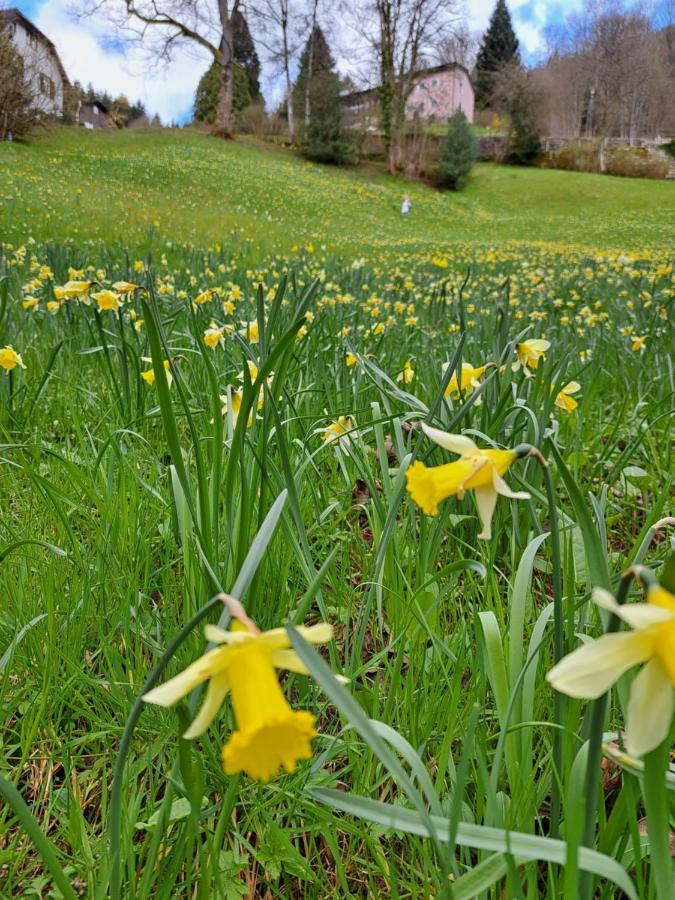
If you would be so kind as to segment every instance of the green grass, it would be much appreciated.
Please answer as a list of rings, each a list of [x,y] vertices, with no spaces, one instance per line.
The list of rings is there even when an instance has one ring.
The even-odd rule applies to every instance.
[[[54,865],[78,896],[139,898],[366,897],[470,897],[613,898],[624,895],[656,900],[670,876],[665,844],[673,794],[662,787],[668,744],[642,762],[621,752],[632,669],[602,707],[556,694],[544,679],[560,643],[565,652],[604,631],[589,590],[611,584],[639,558],[661,577],[669,542],[651,528],[672,510],[672,237],[667,227],[671,185],[481,166],[467,194],[439,195],[413,184],[414,217],[403,222],[397,212],[404,182],[309,166],[286,155],[184,133],[97,135],[61,131],[25,147],[0,146],[3,239],[0,255],[0,348],[12,345],[27,367],[0,373],[0,568],[4,602],[0,608],[0,774],[15,786],[28,808],[0,781],[0,895],[58,897]],[[236,725],[229,701],[195,743],[180,740],[197,698],[174,710],[142,705],[134,730],[125,726],[145,683],[176,635],[221,590],[236,593],[261,629],[329,620],[335,636],[320,658],[293,637],[312,675],[281,675],[290,704],[318,717],[312,759],[264,784],[222,772],[221,750]],[[473,491],[441,502],[437,516],[424,516],[404,489],[412,458],[432,466],[452,459],[418,429],[422,419],[486,445],[538,447],[552,463],[546,473],[533,457],[514,462],[504,478],[530,500],[498,499],[491,540],[480,540]],[[71,298],[54,307],[54,288],[73,278],[143,285],[116,313]],[[160,683],[196,659],[205,649],[200,623],[161,665]],[[462,360],[486,366],[479,391],[443,397],[451,372]],[[530,378],[513,368],[516,341],[545,337],[551,345]],[[601,788],[596,811],[586,783],[586,743],[596,711],[615,744],[589,750],[591,787]],[[560,388],[574,380],[580,384],[573,412],[554,405]],[[223,397],[244,388],[238,424],[223,412]],[[324,429],[347,416],[348,440],[324,442]],[[590,871],[590,882],[576,863],[576,849],[585,831]],[[223,329],[223,343],[209,350],[203,336],[212,323]],[[236,333],[255,318],[262,330],[257,344]],[[575,185],[595,196],[583,216]],[[48,837],[55,861],[35,837],[37,828]],[[414,380],[396,380],[410,359]],[[162,359],[171,360],[172,386],[165,381]],[[251,386],[247,360],[261,370]],[[154,386],[139,376],[153,367]],[[205,620],[219,621],[219,602]]]
[[[310,164],[281,151],[261,150],[244,143],[227,144],[197,133],[85,133],[65,129],[47,133],[41,140],[26,146],[3,144],[0,148],[0,227],[7,240],[23,241],[28,238],[120,241],[133,248],[144,248],[160,239],[203,246],[228,240],[233,233],[266,248],[287,250],[295,243],[308,241],[350,254],[420,251],[464,240],[500,244],[506,241],[542,241],[615,248],[671,245],[675,224],[672,183],[533,169],[478,164],[468,189],[461,193],[440,193],[413,182],[355,171],[337,170]],[[399,213],[402,193],[411,195],[414,213],[406,221]]]

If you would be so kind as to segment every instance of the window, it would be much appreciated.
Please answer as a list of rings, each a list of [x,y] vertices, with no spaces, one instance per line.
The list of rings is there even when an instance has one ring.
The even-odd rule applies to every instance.
[[[16,32],[16,23],[12,22],[7,26],[7,33],[9,38],[12,39],[14,36]]]
[[[99,109],[97,105],[95,104],[94,103],[92,110],[94,115],[98,115],[99,113]]]
[[[50,99],[55,99],[56,91],[55,85],[52,79],[40,72],[39,77],[39,87],[42,94]]]
[[[27,38],[28,44],[32,49],[37,50],[38,46],[38,38],[35,33],[29,32]]]

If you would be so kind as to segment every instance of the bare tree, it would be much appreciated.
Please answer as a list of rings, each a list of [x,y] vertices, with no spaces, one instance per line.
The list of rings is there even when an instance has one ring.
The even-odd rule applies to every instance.
[[[455,29],[454,33],[446,36],[439,43],[436,52],[439,64],[457,63],[471,72],[475,65],[477,53],[480,43],[480,36],[471,32],[465,24],[458,24]]]
[[[285,85],[285,101],[288,125],[288,133],[292,143],[295,139],[295,121],[293,99],[293,86],[291,70],[293,62],[306,29],[306,18],[302,13],[298,2],[291,0],[254,0],[248,6],[252,19],[258,26],[257,39],[267,52],[269,62],[281,67]]]
[[[0,141],[12,138],[26,138],[37,126],[41,120],[40,101],[39,93],[34,90],[35,80],[27,70],[26,64],[14,47],[5,26],[0,21]]]
[[[232,102],[233,76],[233,47],[232,16],[239,6],[239,0],[152,0],[77,0],[76,12],[82,17],[104,12],[123,38],[142,42],[152,56],[161,63],[169,63],[178,46],[192,46],[208,53],[219,68],[219,88],[217,108],[212,131],[217,137],[230,138],[234,133],[234,122]]]
[[[675,120],[675,76],[669,44],[671,33],[666,25],[656,30],[650,8],[628,7],[620,0],[597,0],[587,5],[581,13],[571,15],[561,27],[548,33],[550,52],[548,63],[534,74],[543,101],[541,108],[547,120],[544,129],[547,133],[581,137],[608,136],[629,140],[670,130]]]
[[[360,31],[369,42],[376,60],[379,77],[380,118],[389,171],[394,172],[401,154],[407,101],[413,88],[416,73],[434,57],[442,41],[454,33],[460,21],[461,4],[455,0],[371,0],[370,11],[374,27],[368,28],[370,21],[363,13],[369,10],[364,4],[356,4]]]
[[[311,13],[307,75],[304,92],[304,125],[305,129],[309,126],[311,111],[311,92],[313,72],[315,41],[319,0],[311,0]]]

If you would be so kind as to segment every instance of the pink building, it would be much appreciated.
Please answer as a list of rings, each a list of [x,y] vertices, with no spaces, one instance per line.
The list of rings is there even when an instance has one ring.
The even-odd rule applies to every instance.
[[[445,123],[458,109],[462,110],[470,124],[474,119],[474,88],[468,71],[462,65],[451,63],[419,71],[413,78],[413,86],[406,103],[406,119],[411,120],[417,118],[423,121]],[[342,100],[350,122],[353,126],[373,130],[377,129],[379,114],[377,88],[343,94]]]
[[[418,117],[423,120],[433,119],[445,123],[459,108],[463,111],[468,121],[473,123],[474,115],[474,90],[468,71],[458,64],[433,67],[421,72],[414,78],[414,85],[406,104],[406,118],[411,119]]]

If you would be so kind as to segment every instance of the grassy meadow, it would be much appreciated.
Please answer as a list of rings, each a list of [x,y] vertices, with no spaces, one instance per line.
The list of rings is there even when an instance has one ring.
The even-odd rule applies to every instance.
[[[673,767],[670,761],[675,643],[672,498],[674,185],[668,183],[479,165],[466,192],[448,195],[370,170],[334,171],[242,142],[226,144],[191,133],[90,134],[63,129],[25,146],[0,144],[0,569],[5,601],[0,609],[0,897],[201,898],[666,898],[672,884]],[[140,700],[207,653],[166,706],[172,687]],[[580,648],[560,680],[545,678],[554,665]],[[403,192],[413,199],[410,218],[398,214]],[[183,737],[200,709],[198,736]]]

